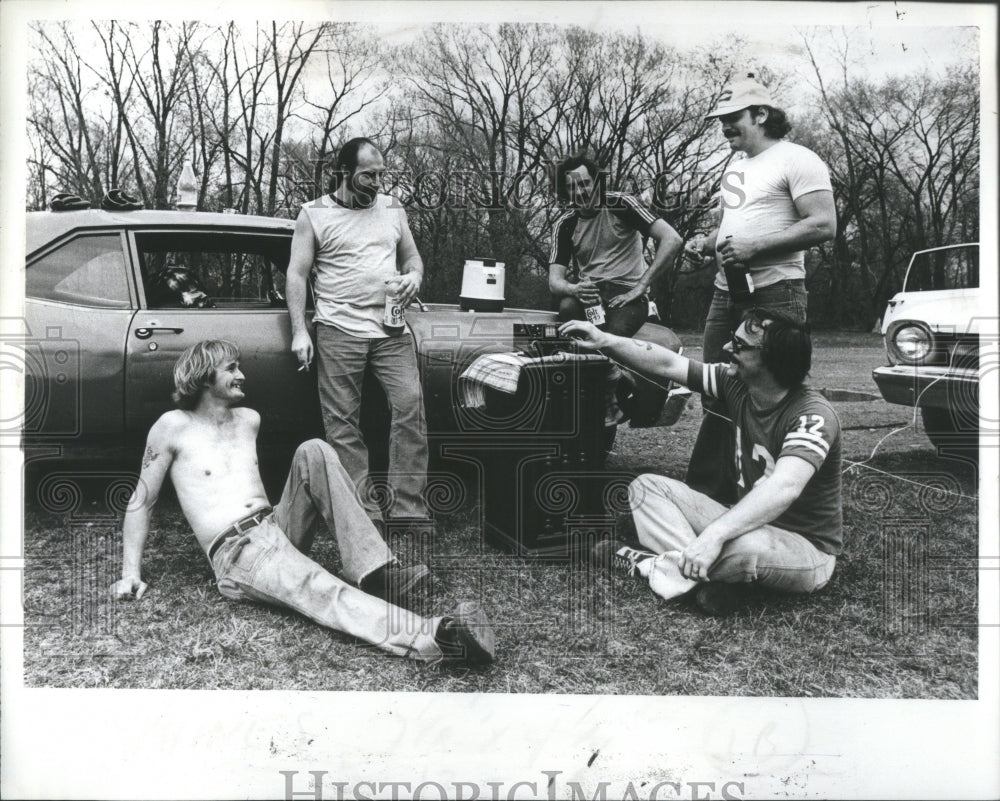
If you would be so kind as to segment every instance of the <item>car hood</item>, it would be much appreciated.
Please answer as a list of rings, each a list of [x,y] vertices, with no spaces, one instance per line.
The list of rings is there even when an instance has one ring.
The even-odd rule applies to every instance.
[[[957,333],[979,333],[980,307],[980,291],[976,289],[961,289],[959,290],[936,290],[898,293],[889,301],[880,331],[885,334],[889,326],[895,321],[904,319],[924,322],[931,330]]]

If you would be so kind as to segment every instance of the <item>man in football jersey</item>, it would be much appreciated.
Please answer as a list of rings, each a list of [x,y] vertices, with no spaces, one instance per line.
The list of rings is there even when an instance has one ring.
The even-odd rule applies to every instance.
[[[730,508],[676,480],[653,474],[640,475],[630,486],[630,504],[639,548],[607,540],[595,546],[597,560],[647,578],[652,589],[664,598],[674,598],[693,590],[698,605],[709,614],[724,615],[741,605],[751,584],[792,592],[812,592],[827,584],[843,546],[840,425],[834,409],[824,397],[803,383],[811,364],[811,343],[807,325],[779,312],[758,309],[747,312],[726,349],[732,358],[730,364],[703,364],[650,343],[613,336],[583,322],[566,322],[559,331],[643,374],[683,384],[723,403],[731,421],[740,498]]]

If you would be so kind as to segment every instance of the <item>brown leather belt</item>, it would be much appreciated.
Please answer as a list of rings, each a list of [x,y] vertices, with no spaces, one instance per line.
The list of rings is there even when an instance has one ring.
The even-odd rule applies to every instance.
[[[216,537],[209,549],[207,555],[210,561],[223,542],[233,537],[244,533],[260,524],[273,510],[269,507],[265,507],[237,521],[231,526]]]

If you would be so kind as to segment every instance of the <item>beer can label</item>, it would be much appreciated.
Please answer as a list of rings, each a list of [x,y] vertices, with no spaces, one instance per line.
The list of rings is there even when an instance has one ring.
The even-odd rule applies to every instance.
[[[657,306],[654,300],[650,299],[648,301],[648,317],[652,318],[654,317],[659,319],[659,315]]]
[[[606,319],[603,304],[599,303],[598,304],[591,306],[585,308],[586,317],[589,322],[596,326],[604,324]]]
[[[398,297],[387,293],[385,302],[384,317],[383,321],[385,326],[389,328],[402,328],[404,325],[404,313],[402,305]]]

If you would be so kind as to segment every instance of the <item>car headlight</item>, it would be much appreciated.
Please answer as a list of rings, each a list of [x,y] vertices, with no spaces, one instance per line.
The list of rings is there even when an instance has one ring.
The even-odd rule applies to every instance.
[[[923,362],[934,350],[934,339],[930,330],[924,324],[908,322],[900,325],[888,333],[886,340],[886,347],[891,361],[915,364]]]

